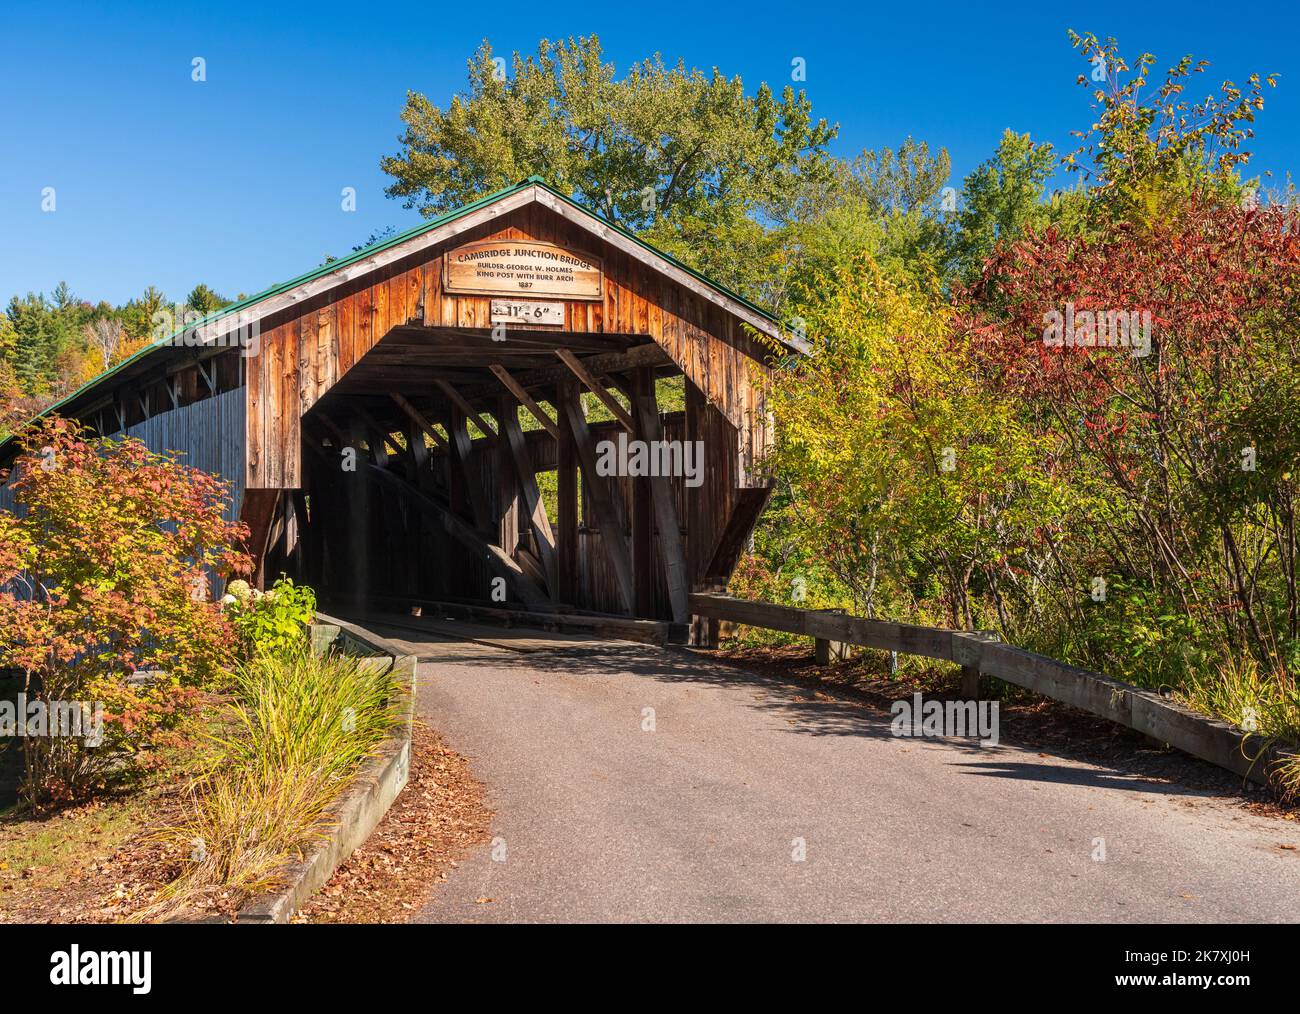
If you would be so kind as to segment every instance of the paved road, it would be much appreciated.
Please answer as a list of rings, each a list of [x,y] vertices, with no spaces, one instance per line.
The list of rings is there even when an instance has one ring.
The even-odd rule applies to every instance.
[[[1252,815],[1235,801],[1170,788],[1104,768],[1007,746],[981,748],[967,742],[902,740],[890,736],[888,713],[846,698],[816,699],[804,687],[720,665],[699,652],[594,644],[522,653],[481,644],[421,646],[419,711],[471,764],[490,791],[498,862],[487,845],[459,866],[419,915],[420,921],[1001,921],[1295,921],[1300,915],[1300,853],[1278,847],[1300,842],[1296,824]],[[1106,861],[1093,860],[1096,838],[1105,838]],[[653,708],[654,731],[642,730],[646,708]]]

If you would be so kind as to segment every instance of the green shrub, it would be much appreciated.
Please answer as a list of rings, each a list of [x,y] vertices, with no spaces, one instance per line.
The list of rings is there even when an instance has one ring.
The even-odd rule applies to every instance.
[[[271,590],[264,593],[252,589],[243,581],[230,582],[223,600],[230,620],[241,640],[248,658],[294,650],[305,641],[307,625],[315,618],[316,600],[314,591],[307,585],[299,586],[283,574]]]

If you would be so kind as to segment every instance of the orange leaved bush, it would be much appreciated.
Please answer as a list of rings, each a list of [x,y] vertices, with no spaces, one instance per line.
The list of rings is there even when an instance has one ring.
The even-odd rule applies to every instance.
[[[246,573],[251,562],[239,548],[246,528],[223,517],[229,489],[220,478],[180,463],[175,455],[151,453],[139,440],[91,437],[75,422],[51,417],[23,434],[12,482],[16,511],[0,511],[0,667],[22,674],[25,711],[12,715],[7,734],[18,736],[25,753],[24,800],[39,809],[83,797],[109,780],[157,765],[163,749],[178,742],[178,728],[201,686],[230,660],[235,637],[209,590],[209,574]]]

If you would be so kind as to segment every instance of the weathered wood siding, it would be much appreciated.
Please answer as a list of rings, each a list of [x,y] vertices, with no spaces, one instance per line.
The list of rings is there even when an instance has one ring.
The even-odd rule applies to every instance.
[[[410,323],[432,326],[490,328],[490,296],[447,294],[442,287],[442,262],[444,251],[478,239],[529,239],[549,242],[603,258],[606,282],[603,300],[565,302],[565,331],[644,335],[660,343],[690,380],[740,435],[736,448],[744,463],[751,465],[769,440],[767,408],[751,374],[765,353],[735,317],[539,205],[531,205],[471,229],[443,245],[430,248],[266,319],[262,331],[261,354],[248,362],[247,481],[248,488],[299,488],[302,484],[300,420],[392,328]],[[400,373],[392,378],[397,389],[403,379]]]
[[[241,387],[150,417],[127,428],[126,434],[142,441],[148,449],[157,453],[170,450],[183,452],[181,463],[218,475],[232,485],[224,514],[229,521],[238,520],[244,486],[245,394]],[[12,475],[0,489],[0,509],[13,510]]]
[[[219,476],[232,486],[224,514],[229,521],[238,521],[244,486],[245,397],[243,389],[236,388],[153,416],[128,428],[127,434],[142,441],[152,452],[181,451],[181,463]]]

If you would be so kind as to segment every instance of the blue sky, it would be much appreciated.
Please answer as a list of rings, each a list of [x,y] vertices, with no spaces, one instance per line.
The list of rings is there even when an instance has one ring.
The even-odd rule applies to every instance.
[[[537,40],[597,32],[618,69],[651,52],[779,88],[790,80],[791,59],[803,56],[815,112],[842,125],[836,151],[846,155],[913,136],[950,150],[958,179],[986,157],[1008,126],[1062,146],[1090,122],[1087,92],[1074,83],[1082,64],[1066,39],[1066,28],[1117,36],[1127,54],[1154,51],[1162,68],[1187,51],[1214,61],[1204,88],[1257,71],[1283,75],[1261,117],[1253,171],[1272,170],[1277,180],[1300,167],[1300,53],[1294,45],[1295,9],[1228,5],[895,3],[878,10],[826,3],[676,4],[247,4],[233,0],[202,10],[187,4],[30,4],[3,15],[6,43],[0,74],[0,295],[49,289],[64,279],[81,298],[122,302],[152,283],[178,299],[200,280],[229,296],[259,290],[343,253],[381,227],[414,225],[419,216],[384,196],[379,157],[395,150],[406,89],[422,91],[440,106],[465,85],[465,61],[485,36],[499,52],[535,49]],[[340,190],[356,187],[357,211],[340,210]],[[206,59],[207,81],[191,82],[191,60]],[[57,211],[40,211],[44,187],[55,187]]]

